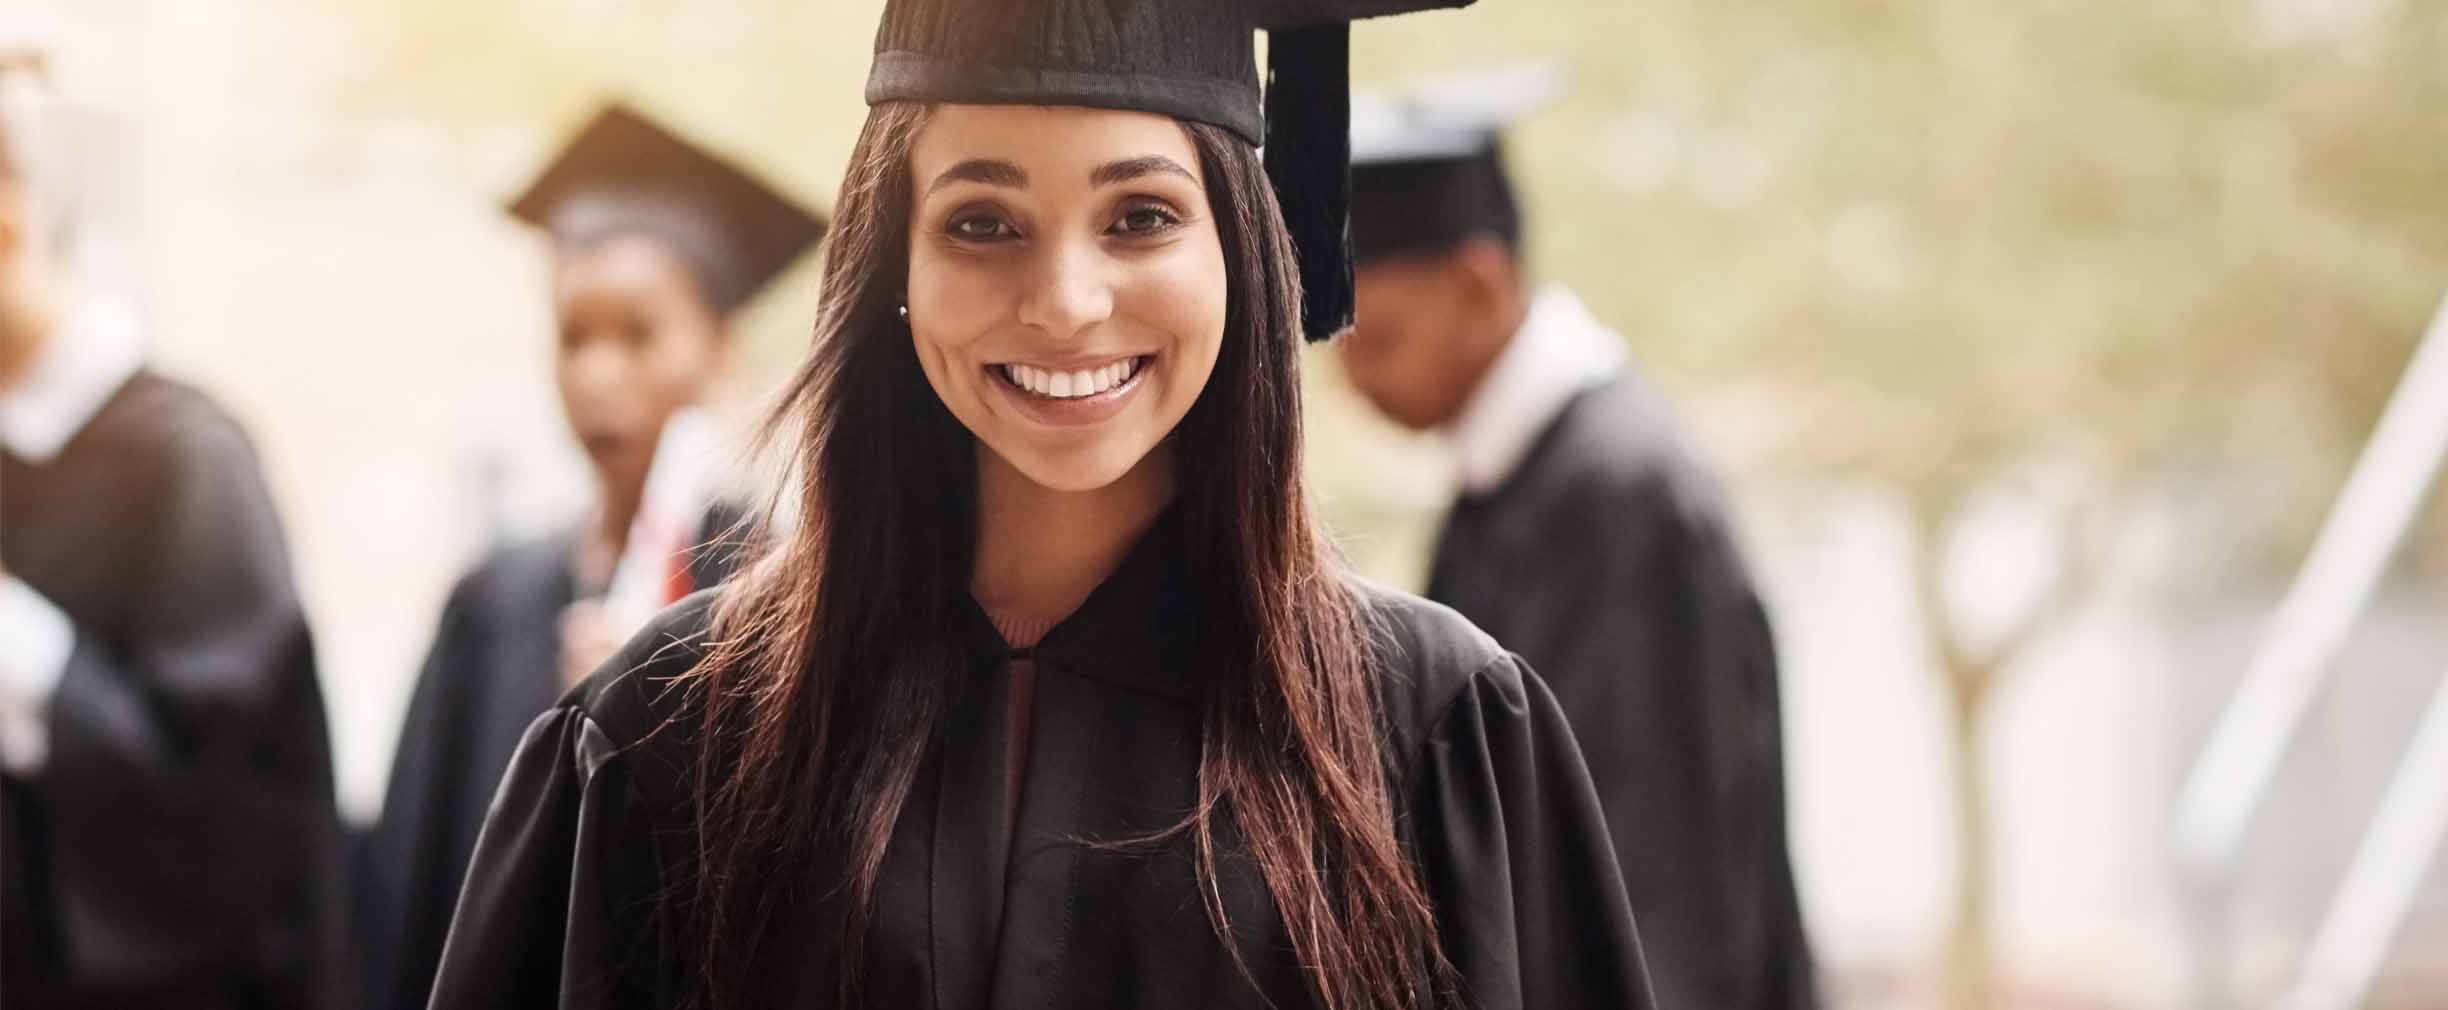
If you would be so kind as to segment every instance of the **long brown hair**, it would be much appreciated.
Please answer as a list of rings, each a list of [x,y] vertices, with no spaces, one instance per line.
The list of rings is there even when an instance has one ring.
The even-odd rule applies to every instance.
[[[709,656],[687,679],[705,720],[697,764],[697,869],[688,927],[702,960],[695,992],[707,1010],[744,1006],[760,937],[813,852],[839,853],[843,865],[831,902],[841,944],[838,1007],[861,1004],[860,970],[886,851],[963,660],[942,629],[962,626],[976,531],[975,444],[926,383],[896,306],[908,265],[909,151],[928,114],[925,105],[885,103],[868,117],[838,201],[812,350],[765,426],[766,444],[782,444],[798,479],[798,528],[734,583],[716,609]],[[1293,251],[1254,150],[1219,128],[1184,124],[1199,153],[1231,280],[1226,332],[1213,377],[1179,427],[1181,517],[1206,605],[1200,619],[1203,729],[1196,807],[1163,838],[1191,838],[1207,917],[1238,964],[1218,875],[1220,839],[1234,839],[1260,869],[1314,994],[1327,1010],[1426,1008],[1450,985],[1429,902],[1397,839],[1366,618],[1311,511],[1300,469],[1299,286]]]

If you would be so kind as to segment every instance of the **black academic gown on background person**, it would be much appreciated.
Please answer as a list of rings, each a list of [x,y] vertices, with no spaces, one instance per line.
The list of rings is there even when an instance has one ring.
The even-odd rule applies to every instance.
[[[525,729],[560,696],[561,615],[579,596],[573,567],[578,533],[575,529],[496,549],[460,581],[450,594],[403,724],[380,819],[360,843],[356,871],[360,1006],[364,1010],[421,1010],[425,1005],[464,874],[489,804]],[[710,587],[729,575],[738,554],[728,543],[699,549],[688,559],[692,582]],[[710,509],[698,542],[717,545],[742,513],[733,507]]]
[[[340,841],[325,720],[309,633],[292,581],[287,552],[251,446],[237,425],[195,390],[141,370],[46,464],[0,452],[0,558],[74,624],[74,650],[48,710],[49,755],[36,775],[0,786],[0,996],[10,1008],[315,1008],[333,1005],[341,924]]]
[[[1811,967],[1787,851],[1776,660],[1767,620],[1731,539],[1714,484],[1688,455],[1660,399],[1627,373],[1574,395],[1500,486],[1456,502],[1439,539],[1427,595],[1461,612],[1543,673],[1575,726],[1604,807],[1663,1007],[1762,1010],[1813,1006]]]
[[[1226,860],[1223,890],[1254,980],[1244,977],[1208,926],[1185,839],[1145,852],[1090,851],[1078,839],[1137,836],[1173,824],[1194,805],[1201,721],[1188,674],[1196,601],[1177,518],[1168,514],[1078,611],[1040,640],[1020,811],[1011,843],[1004,836],[1006,646],[981,611],[943,633],[967,664],[888,850],[864,966],[868,1006],[902,1008],[1067,1007],[1303,1008],[1313,1005],[1262,882],[1246,861]],[[503,1006],[639,1010],[679,1005],[693,960],[667,898],[692,888],[691,705],[668,682],[697,661],[711,602],[702,593],[672,610],[526,733],[481,839],[434,990],[437,1010]],[[1426,883],[1448,953],[1482,1009],[1651,1006],[1644,969],[1601,816],[1569,729],[1537,676],[1447,609],[1370,588],[1390,659],[1384,683],[1399,825]],[[830,902],[839,862],[812,859],[757,949],[756,1007],[830,1007],[838,968]]]

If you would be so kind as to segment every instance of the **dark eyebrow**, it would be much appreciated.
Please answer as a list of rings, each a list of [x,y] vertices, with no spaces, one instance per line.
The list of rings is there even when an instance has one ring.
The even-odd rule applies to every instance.
[[[1026,174],[1009,162],[987,159],[972,159],[957,163],[938,175],[930,184],[927,191],[929,195],[955,181],[968,181],[1011,188],[1027,188]]]
[[[1159,173],[1176,175],[1195,183],[1199,182],[1199,178],[1171,158],[1151,155],[1112,162],[1099,166],[1090,175],[1091,185],[1100,187],[1112,185]]]

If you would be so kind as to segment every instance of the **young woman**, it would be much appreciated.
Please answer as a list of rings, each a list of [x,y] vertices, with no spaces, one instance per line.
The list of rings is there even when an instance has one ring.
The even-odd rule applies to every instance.
[[[726,357],[728,317],[821,234],[822,222],[744,174],[617,105],[597,116],[510,209],[556,239],[551,291],[559,328],[555,370],[562,407],[595,475],[598,505],[592,517],[570,530],[492,551],[452,592],[404,725],[381,820],[360,850],[358,899],[363,1007],[392,1010],[423,1008],[479,825],[524,727],[663,605],[722,578],[732,558],[725,551],[689,549],[725,532],[738,510],[709,507],[702,487],[691,493],[692,431],[708,425],[696,409]],[[626,618],[624,596],[642,596],[641,615]]]
[[[1350,578],[1320,535],[1301,480],[1297,368],[1304,306],[1295,250],[1260,162],[1250,15],[1210,1],[1179,9],[910,0],[888,6],[864,129],[842,190],[813,351],[775,419],[803,475],[797,531],[726,588],[675,607],[528,732],[489,819],[441,968],[433,1006],[701,1007],[1647,1007],[1646,976],[1602,818],[1571,735],[1537,677],[1451,612]],[[1272,40],[1277,82],[1326,79],[1289,56],[1322,58],[1340,103],[1341,24]],[[1345,130],[1339,115],[1268,117],[1268,151],[1288,159]],[[1277,175],[1287,201],[1317,199],[1342,171],[1338,158]]]

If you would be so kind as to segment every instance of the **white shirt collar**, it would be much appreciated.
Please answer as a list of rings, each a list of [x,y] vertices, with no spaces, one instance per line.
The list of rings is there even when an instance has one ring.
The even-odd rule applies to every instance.
[[[42,347],[23,378],[0,395],[0,446],[28,463],[49,463],[143,365],[141,313],[130,299],[96,295],[82,299],[66,328]]]
[[[1576,394],[1622,372],[1627,357],[1620,337],[1593,318],[1575,296],[1559,288],[1548,288],[1536,297],[1519,331],[1499,355],[1463,409],[1446,428],[1457,460],[1461,486],[1466,493],[1482,493],[1498,487],[1518,468],[1536,440]]]

